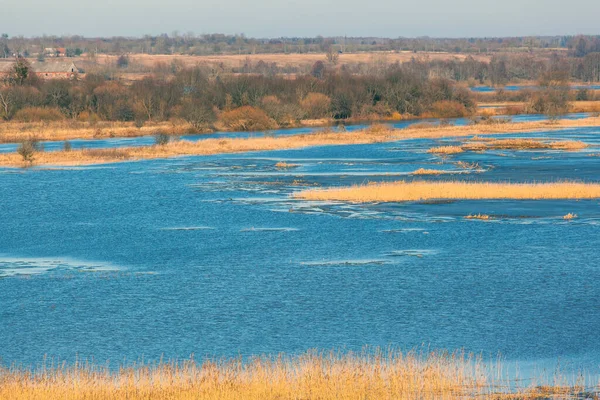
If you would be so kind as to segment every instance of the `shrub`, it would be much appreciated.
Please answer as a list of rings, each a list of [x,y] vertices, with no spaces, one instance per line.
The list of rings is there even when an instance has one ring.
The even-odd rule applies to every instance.
[[[134,111],[132,107],[128,102],[124,101],[120,101],[116,103],[113,113],[113,119],[120,121],[130,121],[134,120],[135,116]]]
[[[576,101],[585,101],[589,100],[589,94],[587,89],[583,88],[581,89],[579,89],[576,94]]]
[[[344,92],[337,92],[332,99],[331,108],[333,117],[336,119],[349,119],[352,115],[352,108],[354,101],[348,93]]]
[[[375,123],[370,126],[364,130],[365,135],[366,134],[380,134],[384,133],[389,132],[393,129],[390,125],[378,123]]]
[[[181,118],[191,125],[195,129],[199,131],[208,129],[215,120],[215,116],[214,112],[210,106],[190,100],[185,100],[178,112],[179,117]]]
[[[155,144],[161,146],[167,145],[170,142],[171,138],[168,134],[163,132],[158,132],[160,133],[155,134]]]
[[[294,125],[298,121],[303,118],[304,114],[303,110],[296,104],[283,103],[275,96],[265,96],[261,102],[263,108],[270,118],[274,119],[279,125],[284,126]]]
[[[25,107],[15,113],[13,119],[17,121],[26,122],[53,121],[63,120],[64,116],[58,108],[32,107]]]
[[[394,110],[384,101],[380,101],[373,105],[367,104],[363,105],[359,111],[358,116],[365,118],[373,119],[390,118],[394,114]]]
[[[327,96],[320,93],[310,92],[300,101],[300,105],[305,114],[307,118],[325,118],[330,116],[331,99]]]
[[[116,62],[118,68],[126,68],[129,64],[129,59],[126,55],[123,55],[119,56]]]
[[[77,115],[77,119],[81,122],[84,122],[88,121],[90,117],[90,113],[87,111],[82,111]]]
[[[218,119],[229,129],[244,131],[257,131],[277,128],[277,123],[268,116],[263,110],[249,106],[243,106],[232,110],[223,112]]]
[[[326,67],[324,63],[321,61],[316,61],[313,65],[311,69],[311,75],[316,78],[321,80],[324,76],[326,71]]]
[[[17,153],[22,157],[25,162],[33,163],[34,159],[35,152],[39,151],[43,151],[43,147],[42,147],[37,139],[30,139],[23,142],[19,145],[17,149]]]
[[[438,101],[432,104],[431,109],[431,113],[432,117],[441,118],[455,118],[464,117],[469,115],[467,108],[461,103],[456,101],[448,100],[441,100],[443,101]]]
[[[527,110],[525,106],[519,105],[512,105],[504,108],[503,114],[510,115],[514,115],[525,114]]]

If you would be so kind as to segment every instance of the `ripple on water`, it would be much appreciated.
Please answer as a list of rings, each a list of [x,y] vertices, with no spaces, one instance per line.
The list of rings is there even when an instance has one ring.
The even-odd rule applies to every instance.
[[[300,264],[304,266],[319,267],[325,267],[348,266],[377,266],[381,265],[392,264],[392,262],[388,260],[380,259],[350,259],[348,260],[332,260],[314,261],[300,262]]]
[[[101,262],[85,261],[67,258],[28,258],[2,257],[0,260],[0,278],[6,277],[26,275],[36,275],[53,272],[64,271],[95,272],[115,272],[123,269],[109,263]]]
[[[426,230],[423,228],[400,228],[398,229],[392,229],[382,230],[379,232],[384,233],[403,233],[418,232],[422,232]]]

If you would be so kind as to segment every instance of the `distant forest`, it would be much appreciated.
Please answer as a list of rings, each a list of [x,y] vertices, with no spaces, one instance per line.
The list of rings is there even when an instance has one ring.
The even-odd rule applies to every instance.
[[[68,56],[78,56],[84,53],[105,54],[123,54],[130,53],[153,54],[178,54],[201,55],[230,54],[303,53],[325,52],[332,50],[343,52],[382,51],[412,51],[478,53],[488,53],[518,51],[532,51],[536,49],[566,49],[571,57],[583,57],[589,53],[600,52],[600,36],[560,36],[538,37],[476,38],[431,38],[427,37],[411,38],[340,37],[288,38],[250,38],[243,35],[208,34],[196,35],[192,33],[180,34],[176,32],[157,36],[94,38],[88,38],[80,36],[48,36],[27,38],[20,36],[13,37],[3,33],[0,38],[0,57],[10,57],[17,54],[27,57],[42,52],[47,48],[65,48]]]

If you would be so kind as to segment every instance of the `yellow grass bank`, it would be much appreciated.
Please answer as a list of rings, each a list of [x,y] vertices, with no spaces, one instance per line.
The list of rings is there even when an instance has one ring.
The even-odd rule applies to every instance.
[[[452,182],[438,182],[418,181],[410,182],[400,181],[389,183],[380,183],[341,188],[321,189],[315,189],[303,191],[295,195],[296,198],[308,200],[364,202],[388,202],[434,200],[464,200],[497,199],[540,200],[563,199],[595,199],[600,198],[600,184],[571,182],[545,183],[495,183],[450,181]]]
[[[600,117],[577,120],[566,120],[550,125],[546,122],[529,122],[505,124],[485,124],[466,126],[421,126],[403,129],[391,129],[385,126],[377,125],[358,132],[334,132],[326,130],[318,133],[272,137],[258,137],[227,139],[208,139],[197,142],[177,141],[162,146],[128,147],[116,149],[96,149],[48,152],[36,152],[33,164],[24,161],[18,153],[0,154],[0,166],[11,167],[22,167],[30,165],[84,165],[136,160],[163,158],[191,155],[205,155],[304,148],[314,146],[362,144],[396,141],[407,139],[456,137],[502,133],[518,133],[581,126],[600,126]]]

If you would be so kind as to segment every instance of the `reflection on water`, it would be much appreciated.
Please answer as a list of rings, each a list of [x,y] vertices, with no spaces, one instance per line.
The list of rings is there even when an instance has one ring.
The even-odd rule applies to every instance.
[[[305,189],[413,179],[530,182],[568,180],[598,181],[600,142],[598,127],[531,133],[527,137],[583,140],[591,146],[582,152],[538,151],[467,152],[442,158],[425,152],[431,147],[462,142],[456,139],[406,141],[368,145],[315,147],[307,149],[114,164],[107,168],[0,170],[0,252],[8,255],[0,261],[0,320],[3,342],[11,345],[0,346],[0,358],[6,363],[37,363],[44,355],[70,360],[92,357],[98,360],[181,358],[195,355],[231,356],[304,351],[310,348],[360,350],[365,345],[411,348],[424,343],[432,348],[463,349],[491,356],[501,353],[508,359],[553,369],[558,359],[571,370],[597,371],[600,364],[600,296],[600,201],[442,201],[358,204],[296,200],[292,195]],[[420,168],[462,172],[459,176],[409,175]],[[119,270],[125,265],[127,271],[104,279],[101,274],[78,274],[73,272]],[[299,165],[294,170],[277,171],[278,160]],[[487,221],[464,219],[477,213],[493,217]],[[577,214],[577,219],[564,220],[567,213]]]

